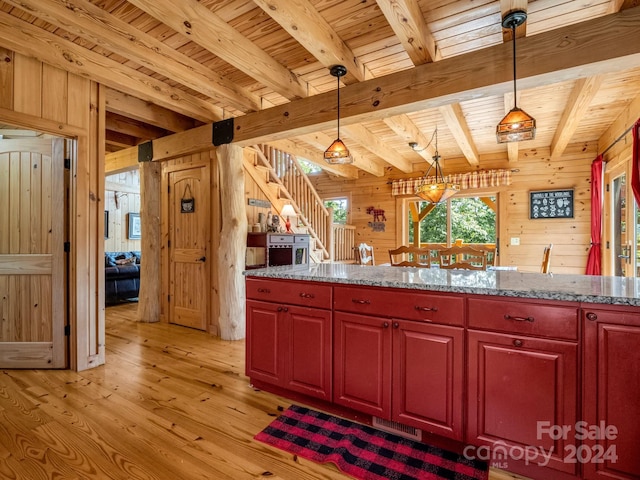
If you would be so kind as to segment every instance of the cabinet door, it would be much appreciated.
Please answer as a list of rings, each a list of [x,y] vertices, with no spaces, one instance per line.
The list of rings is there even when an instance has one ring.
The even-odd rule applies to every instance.
[[[391,334],[390,321],[375,317],[335,312],[334,317],[334,402],[359,411],[390,420],[391,406]]]
[[[638,449],[640,434],[640,314],[622,310],[601,311],[594,309],[586,309],[584,313],[584,383],[583,410],[586,427],[594,433],[583,440],[587,449],[584,454],[590,454],[590,460],[584,463],[584,479],[640,479],[640,456]],[[602,463],[595,460],[597,454]]]
[[[548,467],[572,474],[576,474],[577,464],[562,461],[575,443],[573,435],[555,440],[548,434],[538,432],[544,426],[568,426],[573,430],[577,420],[577,347],[576,343],[469,330],[468,335],[469,354],[468,387],[468,416],[467,439],[468,443],[501,447],[536,447],[539,452],[541,447],[547,452],[553,450]],[[544,461],[542,456],[529,462],[534,466]],[[509,471],[512,463],[509,459]]]
[[[463,431],[462,422],[463,400],[463,366],[464,332],[462,328],[403,321],[393,321],[393,361],[392,420],[419,428],[424,431],[437,434],[457,440],[462,440]]]
[[[327,310],[288,306],[286,312],[288,336],[288,344],[282,348],[286,355],[286,388],[300,392],[323,400],[332,401],[331,388],[332,368],[331,347],[332,335],[331,312]]]
[[[284,382],[284,375],[281,349],[283,344],[282,339],[286,333],[282,315],[282,305],[252,300],[247,300],[246,305],[247,330],[246,345],[246,375],[252,379],[259,380],[281,386]]]

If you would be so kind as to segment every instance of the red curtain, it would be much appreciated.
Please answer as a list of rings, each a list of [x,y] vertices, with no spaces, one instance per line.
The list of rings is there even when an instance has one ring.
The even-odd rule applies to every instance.
[[[602,225],[603,186],[603,166],[604,164],[602,155],[600,155],[592,162],[591,173],[591,245],[588,254],[586,270],[586,275],[601,275],[601,247]]]
[[[632,172],[631,185],[637,206],[640,208],[640,138],[639,140],[640,132],[640,119],[633,125],[633,143]]]

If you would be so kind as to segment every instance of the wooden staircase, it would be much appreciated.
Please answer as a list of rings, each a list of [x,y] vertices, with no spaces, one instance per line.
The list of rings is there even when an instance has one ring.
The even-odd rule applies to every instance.
[[[304,172],[295,156],[266,145],[255,145],[251,147],[256,151],[255,161],[245,156],[244,163],[245,171],[254,181],[265,195],[272,206],[274,212],[280,214],[285,204],[290,203],[298,215],[296,225],[291,226],[293,231],[299,233],[308,233],[310,237],[310,258],[312,262],[319,263],[333,260],[333,213],[331,209],[325,208],[323,202]]]

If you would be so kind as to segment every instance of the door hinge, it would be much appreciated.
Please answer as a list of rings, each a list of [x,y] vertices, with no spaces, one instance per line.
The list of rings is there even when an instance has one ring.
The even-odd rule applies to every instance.
[[[70,242],[64,242],[64,252],[69,253],[70,251]]]
[[[170,190],[171,188],[169,184],[167,188],[168,193],[170,193]]]
[[[71,330],[70,325],[65,325],[64,330],[64,335],[66,336],[70,336]]]
[[[607,182],[606,187],[606,192],[609,192],[610,190],[609,185]]]
[[[64,161],[64,168],[68,170],[70,170],[71,166],[71,159],[69,158],[65,158]]]
[[[167,295],[167,301],[170,303],[171,296],[169,295]]]
[[[168,240],[168,248],[171,248],[171,242],[172,241]]]

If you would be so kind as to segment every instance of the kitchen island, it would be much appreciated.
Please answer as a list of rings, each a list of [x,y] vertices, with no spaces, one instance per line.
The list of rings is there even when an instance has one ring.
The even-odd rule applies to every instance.
[[[640,461],[635,449],[640,438],[640,301],[636,279],[571,275],[546,275],[508,271],[469,271],[331,264],[318,264],[307,267],[280,267],[247,271],[247,342],[246,373],[257,387],[312,404],[316,401],[368,415],[387,428],[413,432],[427,442],[440,439],[457,442],[467,454],[488,460],[494,466],[535,478],[550,479],[639,478]]]

